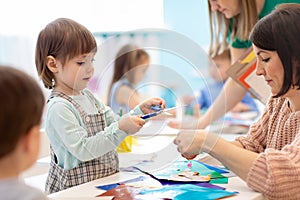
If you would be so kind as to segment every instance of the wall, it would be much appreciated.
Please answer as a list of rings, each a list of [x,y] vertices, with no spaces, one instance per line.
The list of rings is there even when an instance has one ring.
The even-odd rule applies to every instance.
[[[169,83],[172,91],[176,97],[184,95],[197,95],[197,90],[204,85],[204,81],[208,76],[208,72],[207,70],[210,60],[206,53],[209,42],[209,31],[208,8],[207,1],[191,0],[187,1],[175,0],[164,0],[164,23],[167,29],[172,30],[170,34],[161,39],[162,46],[172,46],[168,50],[161,53],[161,64],[168,67],[168,70],[161,73],[162,77],[169,73],[170,69],[183,78],[181,81],[170,78]],[[168,94],[170,91],[166,91]]]

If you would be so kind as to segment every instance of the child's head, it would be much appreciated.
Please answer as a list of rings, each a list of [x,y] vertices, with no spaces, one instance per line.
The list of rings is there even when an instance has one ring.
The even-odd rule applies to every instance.
[[[9,157],[21,153],[22,155],[18,161],[23,163],[12,163],[12,167],[19,164],[18,169],[21,171],[32,165],[36,160],[39,152],[40,136],[40,127],[41,119],[44,107],[44,95],[36,81],[28,75],[23,72],[11,67],[0,66],[0,93],[2,98],[0,98],[0,108],[1,112],[0,117],[0,161],[6,160]]]
[[[70,63],[67,63],[70,61],[74,63],[79,67],[81,66],[91,71],[91,65],[89,69],[84,64],[90,64],[92,58],[93,62],[93,57],[97,50],[97,45],[95,39],[93,35],[87,28],[80,24],[70,19],[63,18],[59,18],[52,22],[47,25],[39,34],[36,46],[36,50],[35,61],[38,73],[42,80],[46,88],[51,89],[57,86],[59,82],[59,73],[63,71],[66,73],[66,65]],[[89,72],[89,74],[83,74],[81,78],[79,74],[74,74],[73,70],[73,76],[79,76],[78,79],[89,79],[92,72]],[[68,77],[62,77],[67,81]]]
[[[112,82],[113,83],[119,80],[124,76],[126,76],[126,77],[130,83],[135,84],[139,83],[142,80],[146,70],[149,64],[150,60],[149,54],[144,50],[139,48],[136,46],[131,44],[127,44],[120,49],[117,54],[114,66],[114,74]]]
[[[227,71],[231,65],[231,58],[229,49],[222,52],[222,53],[213,57],[212,60],[214,61],[215,65],[216,66],[211,66],[209,70],[212,77],[215,81],[220,82],[224,82],[228,77]]]

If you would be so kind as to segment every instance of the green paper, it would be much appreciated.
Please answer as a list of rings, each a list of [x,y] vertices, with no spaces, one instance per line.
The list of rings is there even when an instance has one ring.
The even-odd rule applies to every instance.
[[[228,182],[228,177],[222,177],[224,178],[211,179],[209,182],[209,183],[214,184],[227,184]]]

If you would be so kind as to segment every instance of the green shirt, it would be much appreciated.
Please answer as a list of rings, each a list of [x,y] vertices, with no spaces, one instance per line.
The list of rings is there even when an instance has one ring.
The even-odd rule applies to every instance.
[[[300,3],[300,0],[265,0],[264,6],[260,13],[258,18],[260,19],[265,16],[269,14],[276,6],[276,5],[284,3]],[[241,39],[237,37],[233,39],[231,46],[234,48],[248,48],[253,44],[248,40],[241,40]],[[230,33],[229,35],[229,42],[230,40]]]

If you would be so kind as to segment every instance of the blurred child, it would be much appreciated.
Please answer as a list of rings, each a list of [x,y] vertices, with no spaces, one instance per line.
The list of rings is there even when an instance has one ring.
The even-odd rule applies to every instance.
[[[228,77],[227,71],[231,65],[230,53],[229,49],[224,51],[220,54],[212,58],[215,64],[215,66],[210,66],[209,70],[210,74],[213,79],[213,82],[209,83],[204,87],[201,88],[199,94],[198,102],[201,109],[202,110],[207,110],[220,93],[224,85],[224,84]],[[255,111],[259,112],[258,111],[258,109],[254,100],[250,95],[248,92],[245,97],[230,111],[234,112]],[[229,95],[234,95],[232,94],[226,94]]]
[[[27,185],[23,182],[19,180],[19,176],[22,172],[30,167],[35,163],[38,156],[40,145],[40,129],[41,119],[44,107],[44,96],[38,84],[29,76],[23,72],[11,67],[0,66],[0,93],[2,98],[0,98],[0,107],[1,111],[0,118],[0,195],[1,193],[0,199],[11,200],[23,199],[30,200],[40,200],[47,199],[45,195],[42,192]]]
[[[137,92],[136,88],[137,84],[141,82],[148,67],[150,60],[149,54],[145,51],[132,44],[127,44],[122,47],[117,53],[114,65],[114,72],[110,88],[108,104],[110,105],[114,112],[119,112],[120,109],[126,112],[130,111],[132,109],[146,98],[145,96]]]
[[[51,160],[49,172],[46,183],[46,192],[51,193],[55,192],[90,181],[116,173],[119,169],[118,155],[115,149],[127,135],[136,133],[146,122],[136,115],[146,113],[153,112],[150,106],[161,105],[165,108],[165,102],[159,98],[152,98],[142,103],[127,115],[121,118],[112,111],[111,108],[105,105],[89,91],[86,87],[93,74],[94,70],[93,62],[97,49],[96,41],[92,33],[85,27],[71,19],[59,18],[46,26],[40,33],[37,41],[36,52],[36,65],[38,73],[42,80],[46,88],[53,90],[47,102],[47,109],[45,123],[45,130],[50,141],[51,149]]]

